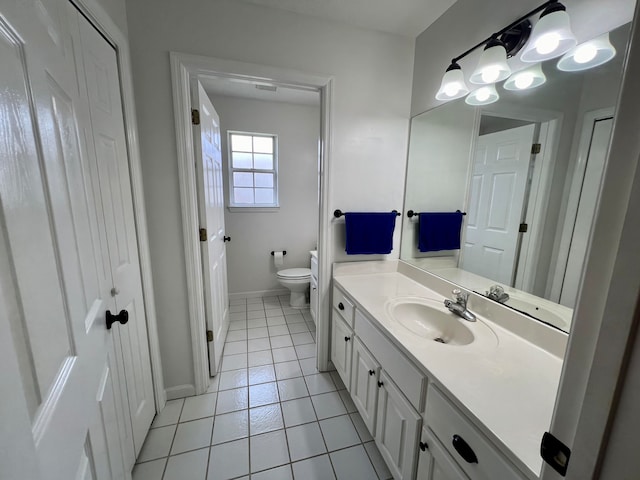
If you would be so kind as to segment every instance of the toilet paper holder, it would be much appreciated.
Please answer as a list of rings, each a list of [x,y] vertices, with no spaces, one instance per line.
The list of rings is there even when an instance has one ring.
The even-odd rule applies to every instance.
[[[282,252],[284,256],[285,255],[287,254],[287,253],[286,249],[285,251]],[[271,255],[274,256],[274,251],[271,251]]]

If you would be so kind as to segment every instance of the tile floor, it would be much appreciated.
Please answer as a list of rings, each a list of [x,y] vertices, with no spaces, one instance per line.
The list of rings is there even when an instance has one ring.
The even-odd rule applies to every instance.
[[[212,480],[235,479],[270,480],[302,479],[307,480],[384,480],[392,478],[337,372],[321,373],[315,369],[315,327],[308,310],[288,308],[288,296],[230,301],[230,325],[220,371],[206,394],[167,402],[165,409],[155,418],[133,472],[133,480]]]

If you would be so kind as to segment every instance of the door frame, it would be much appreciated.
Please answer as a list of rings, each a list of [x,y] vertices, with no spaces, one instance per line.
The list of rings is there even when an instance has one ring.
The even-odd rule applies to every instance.
[[[188,301],[194,370],[195,395],[206,392],[210,382],[206,338],[206,326],[200,246],[197,233],[199,229],[196,188],[195,155],[191,121],[191,79],[200,76],[215,76],[223,78],[268,82],[279,85],[318,91],[320,95],[321,124],[320,141],[320,206],[318,244],[318,284],[319,300],[316,343],[319,370],[327,370],[329,359],[329,289],[331,269],[332,247],[329,234],[331,215],[329,209],[329,170],[332,140],[331,124],[334,78],[277,67],[174,52],[170,52],[170,58],[180,194]]]
[[[67,0],[75,5],[100,33],[116,50],[124,117],[126,144],[128,155],[135,223],[145,309],[156,412],[160,412],[166,404],[166,396],[160,351],[152,276],[147,224],[142,176],[142,170],[137,125],[130,54],[128,39],[103,8],[96,0]]]

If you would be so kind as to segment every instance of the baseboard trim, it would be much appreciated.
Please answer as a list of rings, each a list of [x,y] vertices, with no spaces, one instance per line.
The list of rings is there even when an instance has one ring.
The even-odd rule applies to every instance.
[[[172,387],[165,389],[166,396],[167,400],[172,400],[196,395],[196,390],[194,384],[183,384],[185,385],[180,385]]]
[[[232,293],[228,295],[231,300],[240,299],[255,298],[264,297],[284,295],[288,295],[290,293],[288,289],[284,289],[266,290],[246,292],[236,293]]]

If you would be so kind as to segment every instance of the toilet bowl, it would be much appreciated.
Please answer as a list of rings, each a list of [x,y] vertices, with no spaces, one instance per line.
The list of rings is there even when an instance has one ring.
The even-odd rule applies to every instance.
[[[292,268],[278,271],[277,274],[277,278],[280,284],[290,290],[290,306],[293,308],[303,308],[307,306],[306,299],[306,292],[309,287],[311,275],[311,270],[308,268]]]

